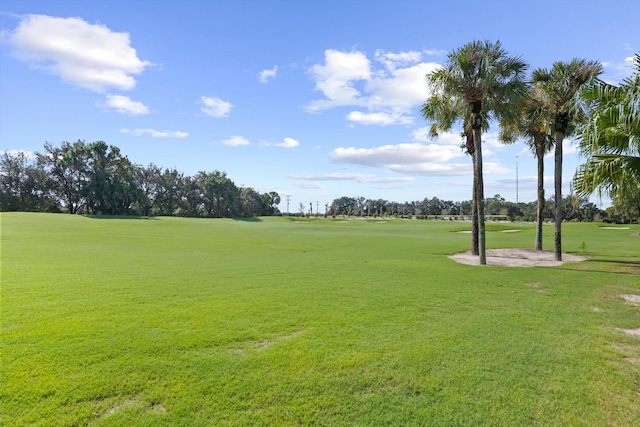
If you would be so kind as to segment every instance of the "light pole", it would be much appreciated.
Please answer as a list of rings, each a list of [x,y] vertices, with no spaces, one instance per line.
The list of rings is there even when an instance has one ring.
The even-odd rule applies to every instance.
[[[518,157],[516,154],[516,204],[518,204],[519,200],[519,192],[518,173]]]

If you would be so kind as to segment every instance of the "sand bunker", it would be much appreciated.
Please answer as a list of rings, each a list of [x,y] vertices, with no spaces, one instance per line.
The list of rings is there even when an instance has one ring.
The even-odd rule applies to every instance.
[[[487,265],[515,267],[531,267],[544,266],[548,267],[561,265],[567,262],[578,262],[586,260],[587,257],[563,253],[562,256],[563,261],[555,261],[555,253],[551,251],[537,251],[533,249],[517,248],[509,248],[505,249],[490,249],[486,250]],[[471,255],[471,251],[448,256],[453,260],[459,263],[473,265],[479,265],[479,257]]]

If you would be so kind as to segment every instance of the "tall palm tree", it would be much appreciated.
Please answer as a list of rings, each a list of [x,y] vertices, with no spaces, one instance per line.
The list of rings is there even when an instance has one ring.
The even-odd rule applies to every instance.
[[[462,103],[473,135],[474,177],[474,196],[477,202],[479,261],[481,265],[486,265],[486,252],[484,210],[484,191],[482,167],[482,131],[485,120],[496,119],[508,119],[514,109],[509,107],[510,103],[516,104],[526,91],[524,76],[528,66],[521,58],[511,56],[502,47],[500,42],[475,41],[449,53],[446,66],[435,71],[426,77],[434,95],[442,99],[454,99],[456,103]]]
[[[542,238],[543,212],[545,204],[544,181],[544,156],[553,148],[554,140],[551,130],[551,116],[544,106],[541,92],[532,87],[519,113],[513,121],[499,123],[502,129],[499,136],[500,140],[507,143],[515,142],[519,138],[523,138],[537,160],[537,203],[536,216],[537,220],[535,244],[535,250],[542,250]]]
[[[463,124],[463,130],[461,134],[465,141],[464,149],[472,158],[473,170],[475,170],[475,161],[473,137],[473,131],[471,127],[470,115],[467,112],[468,108],[464,103],[461,98],[453,97],[446,98],[438,94],[435,94],[424,102],[421,111],[422,115],[425,119],[434,121],[430,127],[429,136],[432,138],[437,138],[441,132],[447,132],[451,130],[455,124],[462,120]],[[474,173],[473,190],[471,202],[472,234],[472,244],[471,251],[472,255],[479,255],[478,240],[478,216],[476,191],[477,187],[476,176]],[[488,130],[488,122],[485,120],[485,130]]]
[[[606,194],[614,198],[625,193],[640,191],[637,185],[640,180],[640,55],[635,54],[635,73],[618,86],[607,83],[597,79],[583,89],[581,95],[587,103],[587,120],[577,131],[580,141],[580,152],[587,157],[587,162],[578,169],[574,182],[574,188],[579,196],[586,196],[598,191],[599,196]]]
[[[569,62],[555,62],[550,69],[535,69],[532,76],[533,83],[543,94],[546,106],[552,115],[552,128],[555,134],[555,169],[554,176],[555,198],[555,260],[562,261],[561,227],[562,219],[562,143],[564,138],[572,134],[576,125],[585,117],[579,95],[582,86],[602,72],[602,65],[596,61],[587,61],[583,59],[574,59]]]

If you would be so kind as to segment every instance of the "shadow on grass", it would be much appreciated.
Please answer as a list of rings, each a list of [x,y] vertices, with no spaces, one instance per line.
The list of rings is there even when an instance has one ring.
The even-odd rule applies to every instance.
[[[605,273],[625,275],[637,275],[640,271],[640,261],[633,260],[624,260],[617,258],[619,259],[603,259],[587,260],[579,265],[593,266],[594,268],[580,268],[578,271],[598,273]],[[598,269],[594,267],[598,263],[609,264],[615,270]],[[575,271],[579,269],[567,268],[563,263],[563,266],[553,267],[562,270],[571,270]],[[615,269],[617,265],[619,269]]]
[[[155,217],[142,216],[120,215],[83,215],[84,217],[92,219],[109,220],[117,219],[134,220],[159,220]]]
[[[257,217],[253,217],[249,218],[233,218],[233,220],[245,222],[262,222],[262,219],[261,219]]]

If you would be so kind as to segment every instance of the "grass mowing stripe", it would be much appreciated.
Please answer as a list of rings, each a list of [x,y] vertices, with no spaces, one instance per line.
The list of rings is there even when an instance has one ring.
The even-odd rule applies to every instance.
[[[456,232],[468,228],[468,223],[441,221],[338,221],[309,219],[299,223],[282,217],[248,221],[171,218],[133,219],[2,213],[1,365],[0,422],[6,425],[419,425],[630,425],[639,417],[640,343],[617,329],[637,329],[639,308],[624,302],[619,294],[639,294],[640,241],[637,224],[624,233],[600,228],[597,224],[565,224],[562,243],[568,252],[581,252],[584,240],[589,261],[552,268],[476,267],[456,264],[445,256],[468,249],[470,236]],[[528,224],[489,224],[488,247],[531,247],[535,230]],[[552,249],[553,229],[545,227],[545,247]]]

